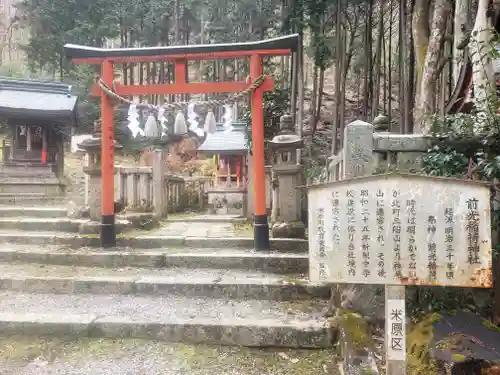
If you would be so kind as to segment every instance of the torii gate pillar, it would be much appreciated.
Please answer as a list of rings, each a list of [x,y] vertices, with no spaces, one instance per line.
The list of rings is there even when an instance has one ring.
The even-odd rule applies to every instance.
[[[269,227],[266,206],[265,176],[264,139],[263,93],[263,89],[260,87],[252,92],[251,101],[252,133],[253,178],[253,184],[255,208],[254,223],[254,248],[257,250],[266,250],[270,248],[269,237]],[[253,54],[250,58],[250,76],[253,81],[262,74],[263,70],[261,57]]]

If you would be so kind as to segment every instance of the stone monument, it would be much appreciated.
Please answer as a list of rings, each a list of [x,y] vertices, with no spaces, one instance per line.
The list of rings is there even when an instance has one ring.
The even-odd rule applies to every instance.
[[[269,142],[274,155],[273,172],[276,181],[278,192],[278,202],[273,202],[273,205],[277,203],[278,207],[278,221],[272,226],[273,237],[304,237],[305,233],[305,226],[300,222],[301,208],[301,195],[297,188],[301,183],[301,166],[297,164],[297,150],[303,147],[303,140],[294,132],[293,119],[291,115],[285,114],[280,119],[280,132]]]
[[[80,227],[80,232],[88,234],[99,233],[102,214],[101,201],[101,138],[100,125],[99,121],[96,121],[94,127],[94,133],[92,137],[85,140],[78,145],[78,148],[83,150],[86,154],[87,163],[83,168],[84,173],[88,175],[87,191],[84,193],[88,196],[89,214],[90,222]],[[115,142],[115,150],[123,147]],[[120,223],[116,223],[118,229]]]

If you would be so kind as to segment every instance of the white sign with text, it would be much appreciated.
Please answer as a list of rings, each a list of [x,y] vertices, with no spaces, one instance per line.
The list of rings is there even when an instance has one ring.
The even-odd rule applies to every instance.
[[[492,286],[491,261],[490,188],[485,184],[472,181],[438,178],[415,175],[390,174],[364,177],[308,187],[310,278],[312,282],[402,285],[438,285],[488,288]]]

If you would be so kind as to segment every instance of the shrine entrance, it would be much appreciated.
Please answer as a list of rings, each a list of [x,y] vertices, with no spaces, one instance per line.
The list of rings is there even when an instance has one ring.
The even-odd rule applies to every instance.
[[[102,140],[102,164],[101,168],[102,180],[102,208],[101,245],[105,247],[116,246],[114,204],[114,124],[113,97],[129,97],[145,95],[232,93],[240,93],[250,89],[251,100],[252,136],[253,178],[253,190],[255,206],[254,221],[254,247],[258,250],[265,250],[269,248],[269,229],[266,204],[264,143],[263,93],[274,89],[274,82],[270,77],[263,75],[263,57],[286,56],[297,50],[299,41],[298,34],[284,37],[255,42],[243,43],[158,47],[111,49],[106,49],[68,44],[64,46],[66,56],[76,63],[101,65],[101,77],[97,77],[99,84],[95,92],[101,95]],[[187,61],[205,60],[242,59],[249,58],[250,76],[248,80],[235,82],[210,82],[188,83]],[[123,85],[115,81],[114,64],[128,64],[145,62],[173,62],[175,79],[174,84]]]

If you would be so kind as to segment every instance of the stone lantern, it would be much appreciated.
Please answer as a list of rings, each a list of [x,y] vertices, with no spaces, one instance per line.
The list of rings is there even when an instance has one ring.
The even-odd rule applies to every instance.
[[[95,122],[94,133],[92,137],[85,140],[77,146],[86,153],[86,164],[83,168],[84,173],[89,175],[86,194],[88,195],[88,199],[90,218],[93,221],[100,222],[102,214],[101,207],[101,145],[100,126],[98,121]],[[115,150],[123,147],[115,142]]]
[[[297,164],[297,150],[303,147],[303,141],[294,131],[293,117],[285,113],[280,119],[280,132],[269,142],[274,158],[273,167],[274,180],[277,181],[278,197],[278,216],[280,223],[273,226],[273,237],[302,237],[304,229],[301,223],[299,233],[291,227],[298,226],[301,210],[301,193],[297,188],[301,183],[301,166]]]
[[[372,123],[374,127],[376,132],[388,132],[390,129],[390,120],[388,116],[382,113],[375,117]]]

